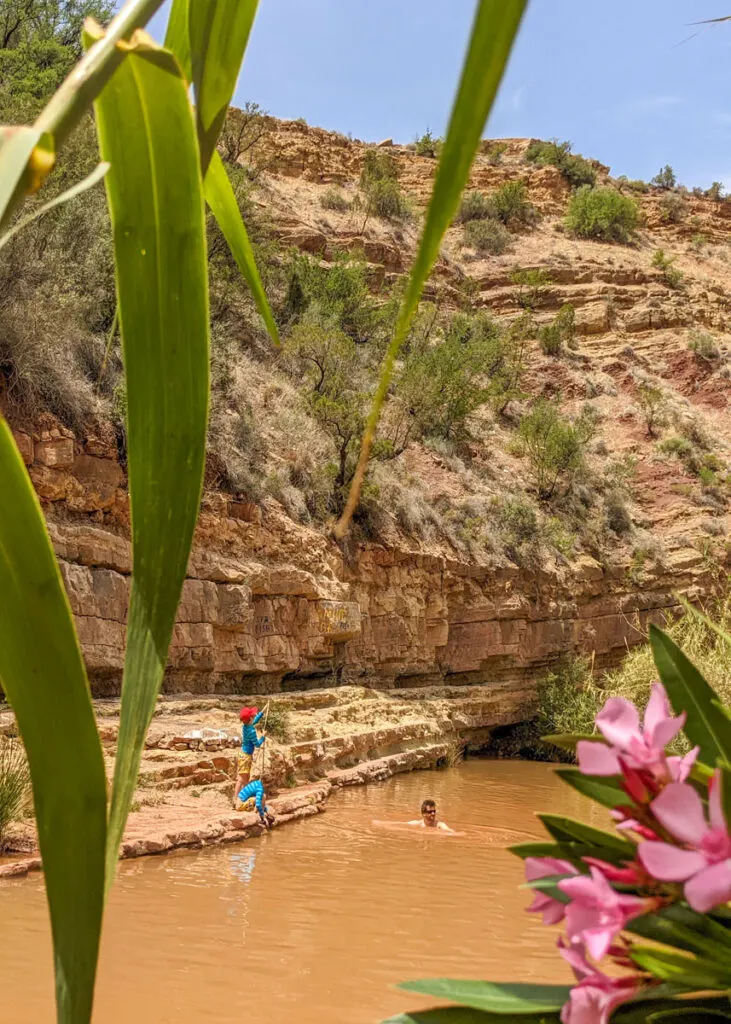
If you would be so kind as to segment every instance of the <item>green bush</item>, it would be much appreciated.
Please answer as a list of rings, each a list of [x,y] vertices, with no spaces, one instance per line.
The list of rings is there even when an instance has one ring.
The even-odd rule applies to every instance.
[[[725,186],[720,182],[714,181],[710,187],[705,193],[705,196],[712,201],[717,202],[721,202],[725,197]]]
[[[720,351],[714,339],[709,333],[697,329],[691,331],[688,337],[688,349],[694,353],[697,357],[708,362],[716,362],[720,357]]]
[[[21,743],[17,740],[7,740],[0,737],[0,852],[3,848],[3,842],[9,825],[21,815],[28,799],[30,787],[30,773],[26,757]]]
[[[624,499],[620,493],[612,492],[607,497],[605,503],[605,515],[607,526],[612,532],[618,535],[622,535],[628,533],[632,528],[633,524],[632,519]]]
[[[409,215],[409,207],[398,182],[398,165],[391,154],[375,148],[370,148],[366,152],[360,178],[360,187],[366,198],[366,209],[368,214],[389,220],[401,220]]]
[[[576,331],[575,322],[575,311],[572,304],[564,304],[551,324],[545,325],[539,329],[538,336],[541,348],[545,355],[556,356],[561,354],[564,346],[574,347]]]
[[[684,220],[688,214],[688,207],[686,202],[683,197],[674,192],[668,192],[661,200],[659,206],[660,218],[663,223],[672,223],[677,224]]]
[[[649,192],[649,186],[643,179],[629,179],[626,175],[622,175],[617,178],[617,182],[635,192],[643,194]]]
[[[595,426],[592,420],[583,414],[573,423],[562,416],[556,403],[540,399],[521,421],[518,428],[518,442],[521,450],[529,460],[531,475],[540,500],[551,501],[560,482],[569,487],[577,473],[583,468],[586,447],[594,432]]]
[[[519,306],[528,311],[534,310],[541,302],[545,295],[547,287],[551,282],[551,277],[550,273],[539,268],[515,268],[511,274],[511,281],[519,287],[516,299]]]
[[[493,210],[493,216],[507,226],[525,225],[534,223],[536,218],[536,211],[527,198],[527,189],[524,181],[517,180],[504,183],[487,198]]]
[[[585,185],[576,191],[570,200],[566,222],[567,230],[580,237],[620,243],[629,243],[639,224],[640,216],[636,201],[608,187],[593,189]]]
[[[665,165],[651,181],[651,185],[664,189],[673,189],[677,183],[676,175],[673,169],[670,165]]]
[[[560,143],[556,140],[548,142],[538,141],[531,144],[526,152],[526,160],[541,166],[553,165],[557,167],[572,187],[576,188],[586,185],[592,187],[596,184],[596,171],[590,162],[579,156],[571,153],[571,143],[567,141]]]
[[[489,145],[485,151],[485,155],[490,164],[496,165],[500,163],[504,154],[507,150],[508,147],[506,143],[496,142]]]
[[[665,416],[667,405],[667,399],[662,389],[642,382],[637,388],[638,396],[638,402],[644,418],[648,437],[655,437],[658,429],[665,423]]]
[[[433,158],[438,157],[440,152],[443,141],[442,139],[433,135],[428,128],[423,135],[415,139],[415,151],[417,155]]]
[[[266,733],[283,743],[287,742],[289,738],[290,718],[290,712],[288,708],[279,704],[270,704],[269,710],[266,714]]]
[[[465,243],[479,252],[494,255],[501,255],[511,246],[512,236],[506,227],[500,221],[493,219],[472,220],[465,224],[463,235]]]
[[[492,218],[494,214],[492,205],[485,194],[477,190],[471,190],[463,195],[457,220],[462,223],[466,223],[475,220],[482,220]]]
[[[506,548],[510,556],[514,558],[522,545],[536,539],[538,532],[538,518],[534,507],[525,498],[517,497],[509,497],[500,502],[497,506],[495,512],[495,520],[504,537]]]
[[[657,249],[653,256],[652,266],[661,271],[665,282],[670,288],[675,289],[679,288],[684,278],[684,274],[679,269],[674,266],[675,260],[667,256],[662,249]]]
[[[495,389],[493,377],[497,378],[505,360],[507,343],[505,337],[486,314],[474,316],[455,314],[437,342],[411,354],[406,361],[397,386],[397,395],[404,407],[409,409],[418,435],[448,437],[464,434],[468,417],[480,406],[492,399]]]
[[[326,319],[332,320],[350,337],[360,343],[372,338],[382,317],[382,312],[370,292],[365,261],[349,253],[338,253],[329,267],[323,266],[320,261],[307,254],[294,253],[286,268],[286,290],[281,317],[283,323],[291,325],[299,321],[312,306]]]
[[[687,438],[676,436],[672,436],[661,441],[658,445],[658,450],[665,454],[677,456],[680,460],[685,460],[693,454],[694,448],[693,444]]]
[[[326,191],[320,198],[320,204],[323,208],[341,212],[347,212],[350,208],[350,203],[340,190],[334,187],[330,187]]]

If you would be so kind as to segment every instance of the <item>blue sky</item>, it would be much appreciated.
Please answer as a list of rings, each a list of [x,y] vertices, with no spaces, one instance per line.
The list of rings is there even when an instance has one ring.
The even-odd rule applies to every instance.
[[[518,136],[570,139],[576,150],[612,166],[613,173],[650,179],[665,162],[674,166],[682,183],[707,187],[715,179],[731,184],[731,23],[699,28],[688,27],[691,21],[731,14],[730,0],[532,0],[486,133],[489,137]],[[447,121],[474,10],[474,0],[320,0],[261,0],[235,101],[254,100],[271,113],[282,118],[303,117],[310,123],[372,141],[388,137],[405,143],[428,127],[441,134]],[[152,30],[160,35],[160,17]]]

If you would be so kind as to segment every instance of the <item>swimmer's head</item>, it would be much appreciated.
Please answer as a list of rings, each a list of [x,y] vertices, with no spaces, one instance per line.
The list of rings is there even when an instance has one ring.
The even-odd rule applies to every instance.
[[[240,712],[240,720],[244,723],[251,721],[256,715],[258,713],[258,709],[255,707],[243,707]]]
[[[429,825],[432,826],[436,824],[436,805],[434,800],[430,799],[426,799],[422,802],[421,809],[421,814],[425,825]]]

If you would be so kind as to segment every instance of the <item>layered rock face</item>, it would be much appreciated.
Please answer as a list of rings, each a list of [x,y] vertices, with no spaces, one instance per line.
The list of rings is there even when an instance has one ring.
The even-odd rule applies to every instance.
[[[701,264],[686,245],[691,228],[664,224],[658,214],[659,195],[643,198],[647,227],[641,245],[634,249],[570,240],[557,228],[569,190],[556,168],[532,168],[520,163],[527,141],[508,139],[501,167],[480,156],[473,171],[472,186],[488,189],[517,176],[526,180],[531,200],[545,217],[539,229],[517,239],[511,256],[467,260],[452,229],[430,287],[456,299],[469,273],[478,303],[501,318],[520,312],[510,266],[547,267],[552,279],[541,300],[547,316],[568,301],[576,306],[580,353],[568,364],[532,354],[527,376],[531,394],[560,394],[570,410],[591,396],[602,412],[606,457],[631,454],[636,461],[635,508],[645,528],[663,539],[664,555],[632,567],[632,553],[620,546],[616,558],[580,556],[530,569],[479,553],[468,556],[443,543],[429,545],[411,540],[395,527],[387,543],[338,546],[323,533],[293,522],[272,498],[257,506],[218,491],[207,490],[170,654],[165,690],[172,693],[263,693],[352,684],[405,689],[448,684],[508,685],[516,701],[559,656],[576,650],[594,654],[599,666],[616,662],[630,644],[640,641],[645,624],[676,606],[679,594],[698,601],[712,592],[724,551],[697,542],[726,534],[726,503],[703,501],[699,486],[678,463],[658,462],[642,423],[627,404],[637,398],[636,368],[651,371],[712,429],[722,452],[728,448],[727,404],[731,386],[723,371],[690,355],[683,331],[698,324],[724,330],[731,276],[719,248],[728,238],[728,205],[689,197],[695,224],[716,247]],[[99,424],[77,437],[48,415],[31,424],[14,424],[18,443],[46,512],[96,695],[116,695],[120,686],[131,569],[126,474],[111,426]],[[328,260],[337,249],[362,249],[376,280],[388,279],[409,267],[416,231],[355,224],[347,215],[322,212],[317,198],[330,182],[355,183],[365,148],[340,136],[290,123],[271,122],[264,194],[276,232],[286,241]],[[459,495],[461,484],[435,454],[420,449],[403,455],[413,473],[428,479],[434,497]],[[404,188],[419,202],[427,199],[435,162],[394,146]],[[688,281],[682,294],[670,290],[650,264],[653,249],[662,246],[676,254]],[[508,451],[486,452],[498,487],[520,468]]]

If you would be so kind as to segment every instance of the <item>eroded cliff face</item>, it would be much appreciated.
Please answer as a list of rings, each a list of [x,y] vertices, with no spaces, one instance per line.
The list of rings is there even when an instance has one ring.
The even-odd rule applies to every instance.
[[[659,193],[643,197],[646,226],[640,246],[629,248],[574,241],[557,229],[569,189],[556,168],[533,168],[520,163],[527,141],[510,139],[501,166],[479,157],[471,184],[486,189],[520,176],[544,219],[538,229],[517,239],[511,256],[481,259],[463,254],[455,228],[449,234],[430,288],[457,300],[469,275],[478,302],[500,317],[520,312],[509,273],[513,265],[550,268],[551,279],[541,303],[547,313],[570,301],[576,307],[580,346],[574,359],[560,362],[532,354],[527,377],[531,394],[560,395],[570,410],[591,396],[602,414],[603,458],[631,454],[637,461],[634,495],[638,520],[662,541],[662,554],[634,564],[631,550],[618,540],[614,551],[548,561],[539,568],[527,568],[487,554],[459,552],[445,541],[428,544],[408,539],[394,522],[383,544],[336,544],[325,534],[293,522],[272,498],[258,506],[216,490],[207,490],[171,649],[165,689],[177,693],[277,692],[346,684],[409,689],[448,684],[509,685],[517,715],[526,717],[536,678],[561,655],[580,650],[595,654],[598,665],[616,662],[646,624],[676,606],[680,594],[696,601],[711,593],[725,560],[726,498],[709,501],[679,461],[656,460],[654,444],[630,404],[637,396],[637,367],[657,375],[712,432],[723,457],[728,451],[727,406],[731,385],[722,370],[690,355],[683,333],[696,324],[724,331],[731,274],[726,261],[729,205],[690,197],[696,235],[700,224],[710,247],[703,258],[690,251],[690,226],[665,225],[658,215]],[[101,422],[77,437],[48,415],[33,423],[14,423],[16,437],[48,518],[96,695],[117,694],[121,678],[131,566],[126,478],[112,427]],[[323,213],[318,198],[329,182],[355,186],[365,147],[329,132],[272,121],[262,194],[279,237],[328,261],[337,249],[362,249],[377,281],[402,273],[413,254],[416,229],[357,224],[351,214]],[[459,498],[465,485],[435,453],[417,447],[403,455],[410,471],[427,481],[431,498]],[[435,162],[394,146],[404,189],[422,204],[428,197]],[[652,250],[663,246],[688,276],[683,293],[671,291],[650,265]],[[474,456],[489,464],[496,490],[522,467],[507,447],[497,446]]]

